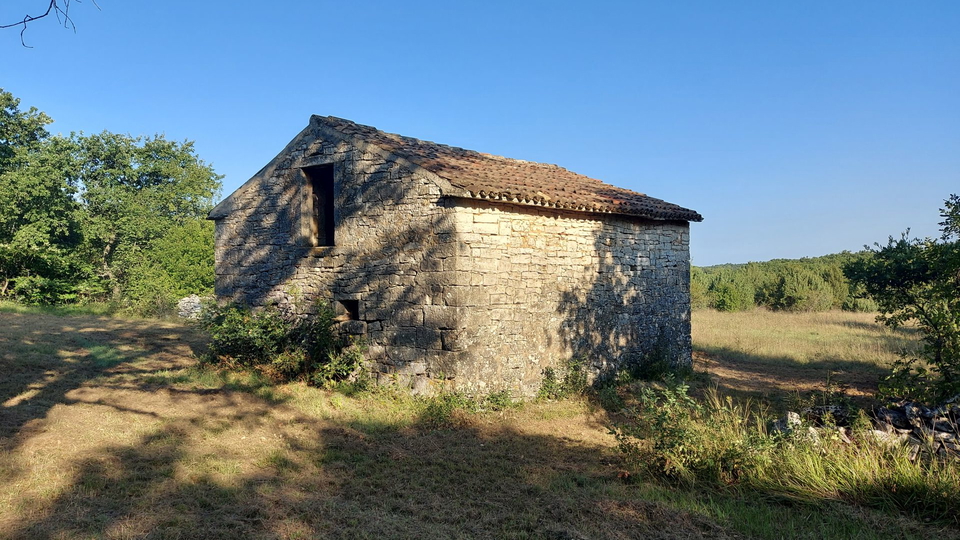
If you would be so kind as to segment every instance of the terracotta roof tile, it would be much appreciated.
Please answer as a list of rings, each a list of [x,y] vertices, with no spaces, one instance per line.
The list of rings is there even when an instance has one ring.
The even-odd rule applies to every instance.
[[[556,165],[511,159],[384,132],[371,127],[340,118],[314,116],[312,120],[321,122],[347,136],[373,144],[437,175],[478,198],[580,211],[622,214],[662,220],[703,221],[700,213],[639,193],[607,184],[599,180],[575,173]]]

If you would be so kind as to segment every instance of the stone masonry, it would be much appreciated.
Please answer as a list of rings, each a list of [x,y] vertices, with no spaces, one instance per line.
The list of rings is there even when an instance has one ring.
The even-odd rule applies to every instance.
[[[275,304],[291,311],[307,309],[315,299],[331,302],[340,316],[339,331],[365,337],[370,368],[382,382],[393,382],[426,393],[452,388],[480,395],[505,389],[518,396],[535,395],[545,367],[556,367],[577,356],[585,360],[596,374],[656,353],[667,354],[676,365],[690,364],[689,287],[689,221],[701,218],[694,212],[547,165],[522,162],[392,135],[339,119],[316,117],[275,159],[210,213],[216,224],[216,296],[256,306]],[[312,196],[306,169],[332,165],[335,245],[318,245],[309,221],[319,198]],[[567,188],[555,188],[557,177]],[[536,184],[541,174],[548,182]]]

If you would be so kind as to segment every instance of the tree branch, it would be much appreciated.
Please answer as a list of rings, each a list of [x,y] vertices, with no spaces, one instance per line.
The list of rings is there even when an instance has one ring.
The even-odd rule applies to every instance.
[[[77,30],[69,14],[70,5],[72,0],[49,0],[46,11],[38,15],[25,15],[23,20],[15,23],[5,24],[0,24],[0,29],[22,26],[20,34],[21,43],[24,47],[33,48],[25,44],[24,36],[28,23],[47,17],[52,14],[56,16],[57,20],[65,26]],[[96,4],[95,0],[93,0],[95,6]]]

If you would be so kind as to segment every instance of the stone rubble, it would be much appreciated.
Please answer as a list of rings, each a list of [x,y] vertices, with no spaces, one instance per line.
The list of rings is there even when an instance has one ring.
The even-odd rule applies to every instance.
[[[960,394],[935,407],[929,407],[916,402],[904,400],[873,410],[871,416],[874,429],[867,431],[867,436],[878,442],[889,445],[905,445],[909,447],[909,457],[912,462],[922,456],[941,458],[960,459]],[[769,432],[788,434],[800,429],[806,423],[810,438],[816,442],[828,433],[835,434],[844,443],[853,444],[852,433],[849,427],[852,420],[848,408],[837,406],[810,407],[799,413],[790,411],[783,417],[771,423]]]

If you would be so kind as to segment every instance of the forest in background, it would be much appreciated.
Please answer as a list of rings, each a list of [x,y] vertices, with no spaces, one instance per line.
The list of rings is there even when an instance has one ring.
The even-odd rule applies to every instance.
[[[691,304],[693,309],[713,308],[722,311],[741,311],[757,307],[796,312],[825,311],[832,309],[841,309],[849,311],[869,312],[878,310],[877,303],[871,299],[862,285],[853,284],[844,273],[844,267],[873,257],[873,251],[865,250],[857,253],[848,252],[800,259],[777,259],[765,262],[754,262],[691,268]]]
[[[54,120],[34,107],[21,111],[18,98],[0,88],[0,298],[27,304],[107,303],[116,309],[143,315],[169,314],[179,298],[192,294],[211,294],[214,286],[213,223],[205,219],[220,193],[221,176],[197,156],[192,143],[171,141],[162,136],[138,137],[113,133],[53,135],[46,128]],[[875,311],[879,308],[862,284],[852,285],[843,268],[873,258],[873,250],[809,258],[691,268],[691,302],[693,309],[712,308],[721,311],[743,311],[757,306],[786,311]]]

